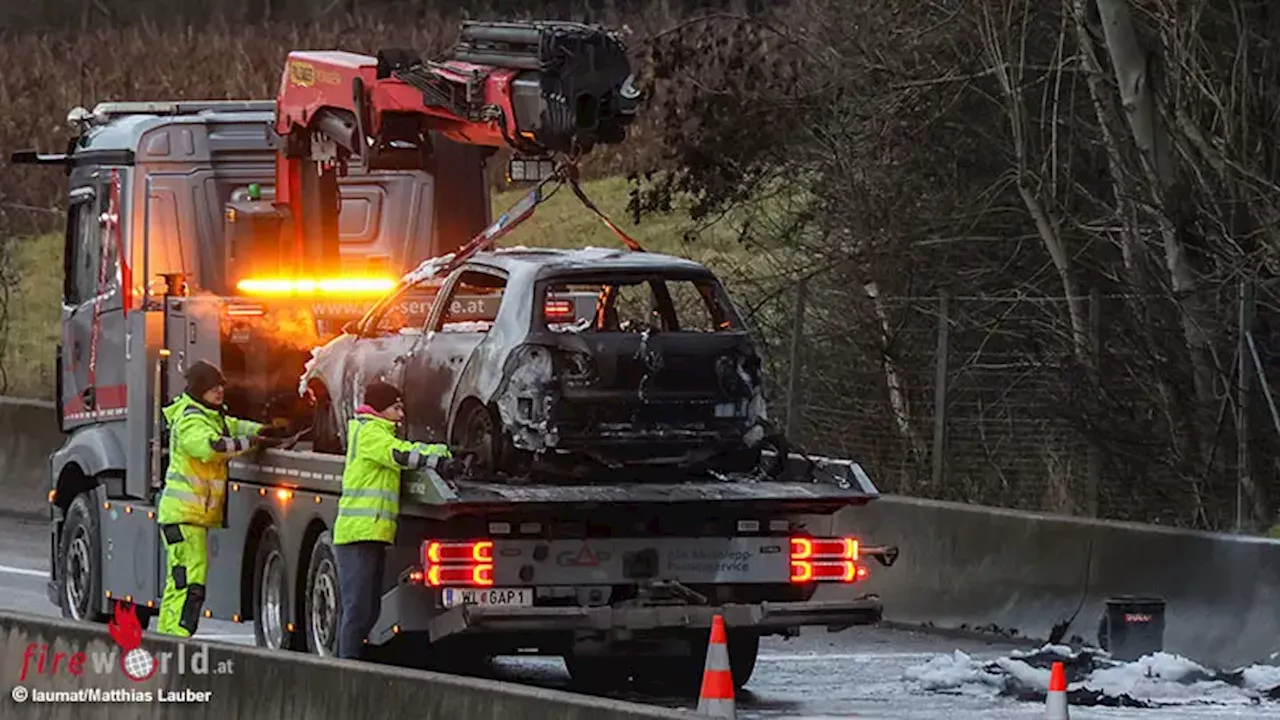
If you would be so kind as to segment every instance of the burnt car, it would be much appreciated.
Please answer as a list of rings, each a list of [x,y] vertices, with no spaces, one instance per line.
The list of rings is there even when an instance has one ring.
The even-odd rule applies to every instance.
[[[690,468],[748,473],[757,465],[769,427],[762,391],[762,362],[743,322],[718,277],[698,262],[663,254],[590,248],[575,250],[514,248],[479,252],[444,278],[414,280],[414,273],[342,334],[315,352],[299,387],[315,398],[313,436],[317,452],[345,452],[345,426],[361,402],[362,387],[375,378],[403,387],[406,413],[404,427],[407,439],[450,443],[456,452],[473,454],[478,470],[519,475],[541,470],[574,474],[621,467]]]

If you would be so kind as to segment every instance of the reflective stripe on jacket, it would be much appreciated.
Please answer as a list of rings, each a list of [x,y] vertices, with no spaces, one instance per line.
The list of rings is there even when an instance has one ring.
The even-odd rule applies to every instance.
[[[219,411],[205,406],[185,393],[164,409],[164,416],[170,427],[169,460],[162,497],[157,510],[158,524],[188,524],[211,528],[221,527],[224,519],[228,459],[251,449],[253,437],[263,425],[250,421],[227,417]]]
[[[363,541],[393,543],[395,535],[400,506],[400,476],[402,470],[415,470],[425,467],[430,456],[451,457],[446,445],[409,442],[395,437],[395,423],[370,413],[362,412],[349,422],[347,452],[337,519],[333,531],[333,544],[340,545]]]

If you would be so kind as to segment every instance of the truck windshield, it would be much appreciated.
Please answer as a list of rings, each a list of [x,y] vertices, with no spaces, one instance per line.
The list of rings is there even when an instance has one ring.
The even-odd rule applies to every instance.
[[[544,284],[541,297],[542,321],[547,329],[556,332],[643,332],[647,330],[666,332],[709,333],[741,331],[742,327],[720,282],[708,277],[668,277],[647,275],[630,276],[575,277],[567,280],[553,280]]]

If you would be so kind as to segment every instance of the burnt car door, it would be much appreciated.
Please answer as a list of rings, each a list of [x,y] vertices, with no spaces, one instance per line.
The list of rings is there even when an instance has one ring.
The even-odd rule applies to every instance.
[[[454,408],[462,409],[467,416],[462,422],[489,423],[488,431],[497,432],[496,419],[485,413],[485,398],[480,388],[485,377],[500,372],[492,356],[496,350],[484,341],[497,322],[507,284],[507,277],[497,270],[473,266],[465,266],[454,273],[443,287],[422,335],[406,365],[405,381],[406,419],[412,440],[455,442],[452,417]]]
[[[421,335],[423,327],[438,293],[438,281],[425,281],[401,289],[374,308],[358,325],[355,338],[346,354],[341,372],[342,389],[329,388],[335,398],[341,397],[342,401],[337,403],[341,429],[345,429],[347,421],[354,416],[355,410],[363,401],[364,386],[375,380],[383,380],[404,389],[405,364]]]

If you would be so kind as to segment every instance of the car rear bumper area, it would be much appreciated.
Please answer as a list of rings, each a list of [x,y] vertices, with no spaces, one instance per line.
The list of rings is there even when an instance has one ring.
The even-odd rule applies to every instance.
[[[751,628],[769,634],[813,626],[836,628],[874,624],[882,618],[882,604],[876,596],[859,599],[840,601],[729,604],[716,606],[584,607],[492,607],[469,605],[455,608],[433,619],[431,633],[434,638],[463,632],[484,633],[571,631],[658,631],[668,629],[709,629],[715,615],[720,614],[728,627]]]

